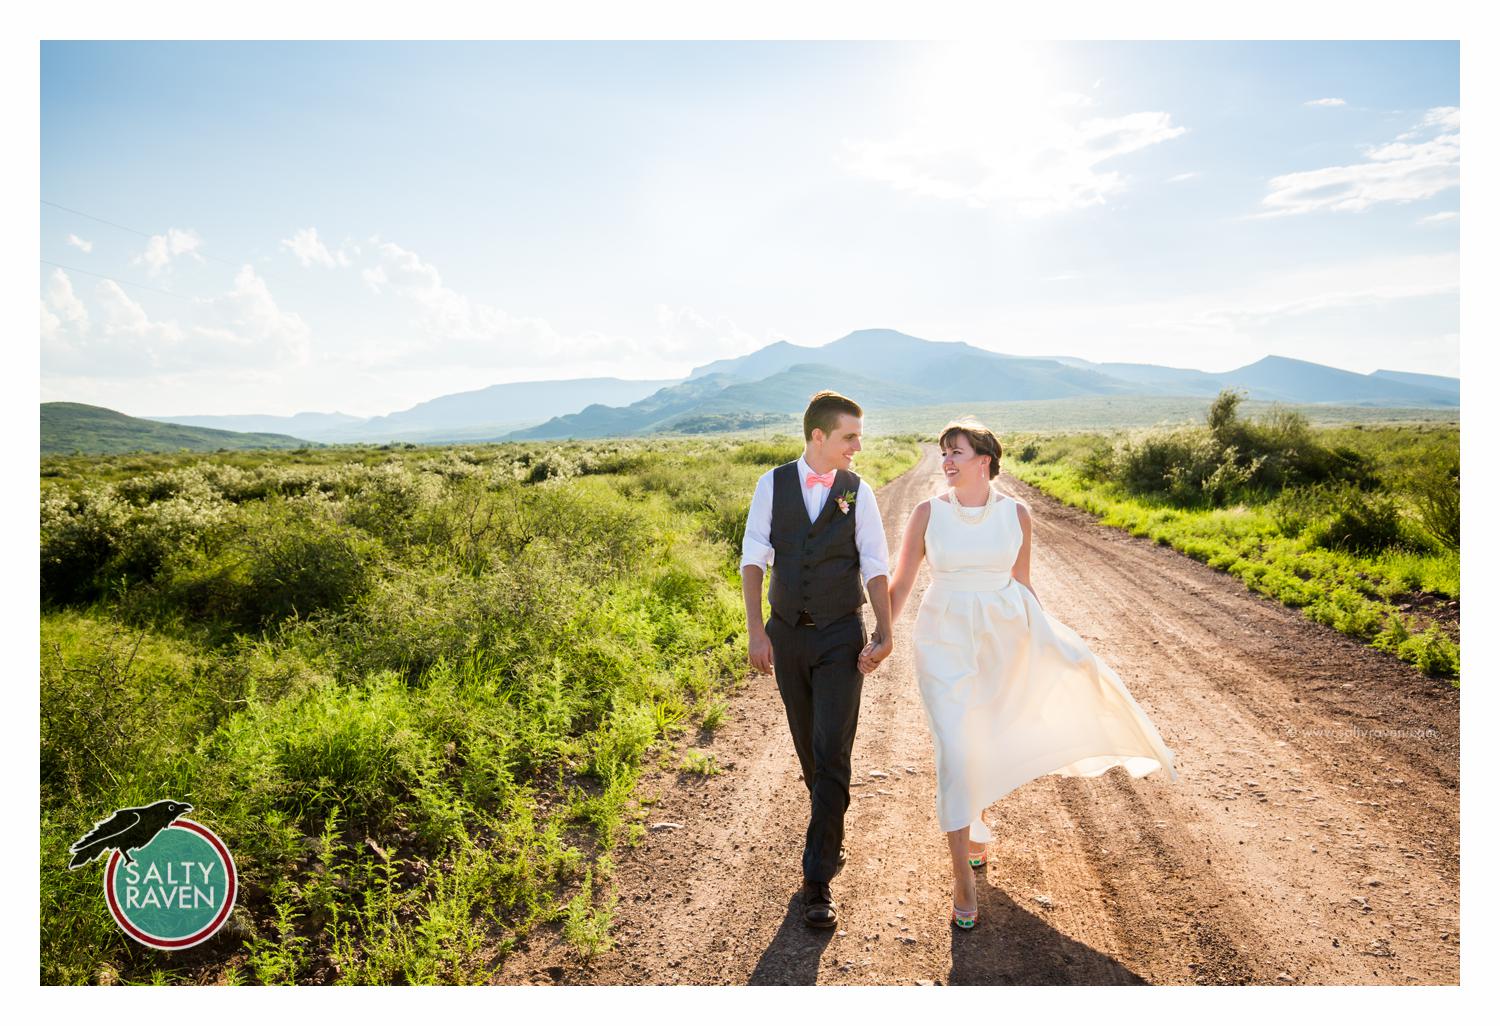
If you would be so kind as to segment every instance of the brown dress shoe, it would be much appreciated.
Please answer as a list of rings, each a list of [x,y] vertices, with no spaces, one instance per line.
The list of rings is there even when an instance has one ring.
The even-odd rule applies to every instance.
[[[828,883],[804,880],[802,894],[804,907],[803,918],[808,926],[819,928],[833,927],[837,922],[836,906],[832,898]]]

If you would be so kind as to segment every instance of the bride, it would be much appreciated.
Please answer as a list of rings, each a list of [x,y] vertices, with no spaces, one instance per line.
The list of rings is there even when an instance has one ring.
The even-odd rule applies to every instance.
[[[915,669],[935,749],[938,825],[947,835],[954,875],[952,924],[971,930],[978,920],[976,870],[985,866],[990,835],[981,815],[986,807],[1028,781],[1044,775],[1095,776],[1118,764],[1135,778],[1165,767],[1172,782],[1178,780],[1173,754],[1115,672],[1090,651],[1078,634],[1043,609],[1030,582],[1032,517],[1025,503],[995,491],[990,482],[998,474],[1001,448],[994,434],[975,421],[952,422],[938,438],[947,491],[917,505],[908,520],[890,590],[892,623],[899,618],[924,557],[930,562],[932,582],[921,601],[913,633]],[[870,673],[889,653],[889,641],[873,636],[860,658],[860,672]]]

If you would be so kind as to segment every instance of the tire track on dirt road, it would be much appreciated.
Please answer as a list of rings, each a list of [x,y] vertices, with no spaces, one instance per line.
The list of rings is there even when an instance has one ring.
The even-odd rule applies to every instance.
[[[814,932],[800,923],[800,851],[808,804],[773,678],[754,673],[732,699],[727,723],[695,745],[712,752],[725,772],[711,777],[648,770],[639,787],[650,803],[645,841],[619,853],[614,948],[584,962],[552,927],[537,930],[500,965],[495,982],[603,984],[884,983],[1458,983],[1458,692],[1248,590],[1239,581],[1166,548],[1112,529],[1004,474],[996,484],[1031,505],[1035,527],[1032,577],[1042,602],[1116,669],[1178,756],[1179,782],[1130,777],[1118,768],[1098,778],[1040,777],[993,804],[985,815],[997,837],[980,891],[980,925],[965,935],[946,925],[952,888],[945,841],[937,829],[931,744],[913,670],[910,636],[927,569],[896,628],[896,651],[865,683],[847,831],[852,858],[832,887],[841,912],[838,931]],[[893,556],[911,508],[944,488],[935,448],[926,447],[918,466],[880,490],[879,499]]]

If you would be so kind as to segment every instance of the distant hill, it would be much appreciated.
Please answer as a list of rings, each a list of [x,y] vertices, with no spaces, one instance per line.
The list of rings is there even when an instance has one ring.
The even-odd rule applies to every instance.
[[[215,451],[219,449],[260,449],[299,448],[309,445],[308,441],[282,434],[246,433],[168,424],[132,417],[103,407],[67,402],[41,403],[40,414],[40,453],[45,454],[66,454],[74,452],[93,454],[112,454],[136,451],[173,452],[182,449],[197,451]]]
[[[630,380],[615,378],[585,378],[495,384],[476,390],[440,396],[392,414],[361,418],[339,413],[301,413],[288,417],[260,415],[200,415],[147,418],[158,421],[239,431],[284,431],[322,442],[424,442],[493,440],[515,430],[596,404],[624,406],[675,382],[671,380]]]
[[[1388,373],[1363,375],[1306,361],[1277,356],[1268,356],[1254,363],[1218,376],[1231,385],[1246,388],[1253,398],[1276,399],[1299,402],[1387,405],[1391,404],[1456,406],[1458,402],[1457,381],[1453,378],[1453,390],[1403,380]]]
[[[821,347],[798,346],[781,340],[744,356],[699,366],[686,380],[626,406],[597,405],[506,436],[513,439],[588,438],[687,431],[697,425],[750,424],[802,411],[809,395],[827,387],[849,394],[872,412],[939,407],[949,404],[1050,401],[1097,398],[1210,398],[1225,388],[1243,388],[1251,401],[1413,408],[1457,408],[1457,379],[1383,371],[1365,375],[1275,355],[1226,373],[1122,362],[1097,363],[1070,357],[1031,357],[1001,354],[956,341],[930,341],[887,329],[861,329]]]
[[[1371,373],[1371,377],[1384,378],[1408,384],[1426,387],[1451,394],[1456,400],[1459,394],[1459,379],[1429,374],[1383,370],[1377,370]]]
[[[1093,362],[1065,355],[1045,357],[1005,354],[959,341],[932,341],[885,328],[858,329],[822,346],[795,345],[783,339],[745,355],[704,364],[679,381],[596,378],[505,383],[438,397],[387,415],[361,418],[339,413],[300,413],[293,417],[198,415],[147,420],[223,430],[265,432],[329,443],[427,443],[584,438],[740,430],[795,421],[812,393],[829,387],[849,394],[886,424],[896,412],[998,403],[1211,398],[1224,388],[1244,389],[1248,400],[1355,408],[1457,411],[1459,403],[1458,378],[1385,370],[1362,374],[1277,355],[1222,373],[1131,362]]]
[[[1131,383],[1139,393],[1156,395],[1211,396],[1225,388],[1244,388],[1250,399],[1287,402],[1414,407],[1458,407],[1459,379],[1435,375],[1378,370],[1366,375],[1283,356],[1268,356],[1254,363],[1222,373],[1213,373],[1145,364],[1119,363],[1094,363],[1076,358],[1062,357],[1054,358],[1073,367],[1088,368]]]

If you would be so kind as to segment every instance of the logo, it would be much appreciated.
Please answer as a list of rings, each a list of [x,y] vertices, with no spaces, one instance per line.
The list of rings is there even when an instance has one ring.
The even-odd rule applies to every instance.
[[[111,849],[103,880],[106,904],[119,927],[138,942],[158,949],[175,950],[200,944],[219,930],[229,917],[237,892],[237,875],[232,857],[220,838],[203,825],[180,817],[194,808],[189,804],[166,799],[148,806],[120,809],[71,846],[70,870],[80,868]]]

